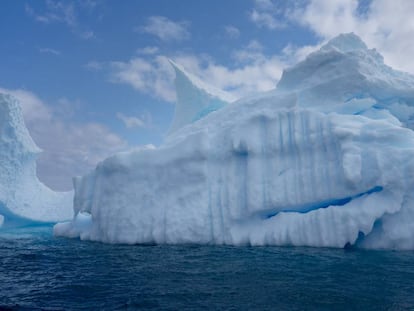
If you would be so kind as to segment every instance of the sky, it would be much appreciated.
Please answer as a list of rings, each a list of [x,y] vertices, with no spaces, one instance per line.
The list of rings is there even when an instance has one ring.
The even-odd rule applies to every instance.
[[[27,126],[34,140],[43,151],[38,160],[38,177],[54,190],[68,190],[72,188],[72,177],[88,173],[98,162],[119,151],[157,146],[162,143],[172,121],[175,100],[174,73],[167,59],[172,59],[207,83],[231,93],[238,98],[254,93],[275,88],[284,68],[294,65],[331,38],[341,33],[354,32],[362,38],[370,48],[376,48],[384,57],[388,65],[414,74],[414,0],[292,0],[211,0],[207,1],[181,0],[63,0],[1,0],[0,8],[0,92],[10,93],[20,100]]]

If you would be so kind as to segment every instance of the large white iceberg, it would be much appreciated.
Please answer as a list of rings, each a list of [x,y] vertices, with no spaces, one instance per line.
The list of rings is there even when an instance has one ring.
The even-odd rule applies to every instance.
[[[9,95],[0,93],[0,227],[30,225],[38,223],[55,222],[67,220],[73,217],[72,205],[73,199],[73,191],[67,192],[54,192],[38,180],[36,173],[36,158],[40,150],[33,141],[24,123],[21,109],[19,104],[16,99]]]
[[[55,235],[113,243],[190,243],[252,245],[295,245],[341,247],[352,245],[364,247],[414,249],[414,134],[412,130],[414,117],[414,78],[407,74],[396,71],[385,65],[382,58],[375,50],[370,50],[355,34],[345,34],[332,40],[301,63],[285,71],[277,88],[273,91],[224,105],[221,109],[207,113],[198,100],[205,101],[205,91],[195,92],[199,85],[176,66],[178,80],[186,81],[184,90],[179,88],[185,83],[177,83],[177,94],[193,88],[192,99],[185,104],[194,104],[191,116],[204,112],[201,118],[190,123],[186,113],[160,148],[121,153],[107,159],[88,175],[75,179],[74,220],[54,226]],[[181,119],[178,112],[174,120]]]

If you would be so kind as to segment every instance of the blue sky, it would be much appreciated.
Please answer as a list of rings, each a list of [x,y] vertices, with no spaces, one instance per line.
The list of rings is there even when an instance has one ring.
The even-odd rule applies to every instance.
[[[224,1],[162,0],[121,1],[109,0],[52,0],[26,1],[4,0],[0,4],[0,70],[0,90],[14,94],[21,101],[27,125],[37,143],[44,151],[38,162],[38,174],[43,181],[54,189],[70,189],[72,176],[85,174],[101,160],[115,152],[133,147],[160,144],[171,122],[174,109],[174,72],[165,58],[171,58],[208,83],[232,93],[238,97],[275,87],[283,69],[299,61],[325,41],[342,32],[356,32],[371,47],[376,47],[384,56],[387,63],[399,69],[414,73],[414,44],[412,39],[414,35],[414,2],[409,0],[386,1],[328,0],[275,1],[267,0],[228,0]]]

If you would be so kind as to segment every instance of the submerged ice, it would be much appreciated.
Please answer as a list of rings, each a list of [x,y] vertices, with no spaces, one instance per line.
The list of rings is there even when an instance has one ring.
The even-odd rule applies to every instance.
[[[33,141],[24,123],[20,106],[16,99],[6,94],[0,94],[0,227],[5,226],[11,226],[30,225],[35,223],[64,221],[72,218],[73,214],[72,209],[73,192],[54,192],[38,180],[36,174],[36,159],[40,150]]]
[[[414,249],[414,131],[414,77],[385,66],[382,56],[369,48],[355,34],[345,34],[335,38],[295,66],[285,71],[276,89],[270,92],[235,101],[200,83],[175,64],[178,101],[172,129],[164,144],[158,148],[116,154],[101,163],[89,174],[75,179],[74,217],[72,221],[58,224],[53,228],[56,235],[113,243],[196,243],[250,245],[295,245],[341,247],[349,245],[378,248]]]

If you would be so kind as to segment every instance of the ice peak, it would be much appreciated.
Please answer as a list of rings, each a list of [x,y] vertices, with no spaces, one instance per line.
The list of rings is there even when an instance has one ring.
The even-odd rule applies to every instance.
[[[0,143],[1,149],[7,150],[11,150],[11,145],[22,150],[22,151],[35,154],[41,151],[37,146],[30,135],[25,125],[21,108],[17,100],[13,97],[11,95],[0,93]]]
[[[183,67],[170,59],[168,60],[174,69],[176,74],[175,83],[177,99],[174,118],[170,130],[170,134],[180,128],[201,118],[213,111],[217,110],[230,103],[236,100],[234,96],[226,92],[209,85],[193,75],[185,71]]]
[[[284,91],[293,91],[298,93],[301,103],[312,104],[316,101],[322,104],[329,104],[333,102],[344,101],[350,98],[351,94],[360,94],[357,96],[374,96],[378,101],[404,94],[405,100],[412,100],[412,86],[414,82],[413,76],[397,71],[385,65],[383,57],[374,49],[368,49],[365,43],[354,33],[340,35],[332,39],[319,50],[308,55],[306,59],[290,68],[285,69],[279,82],[277,88]]]
[[[368,49],[366,45],[359,36],[358,36],[352,32],[351,33],[341,34],[335,37],[326,43],[321,49],[322,50],[328,50],[335,49],[344,53],[350,52],[358,50],[366,50]]]
[[[237,99],[231,94],[227,92],[217,88],[204,82],[194,75],[186,71],[183,66],[182,66],[171,59],[168,60],[174,69],[177,76],[183,76],[190,83],[201,90],[211,95],[229,103],[234,101]]]

